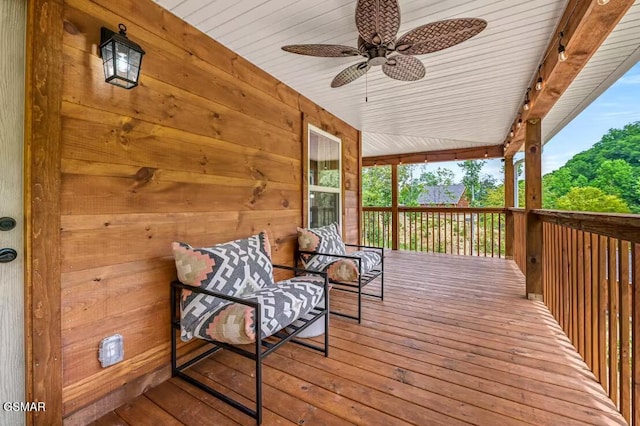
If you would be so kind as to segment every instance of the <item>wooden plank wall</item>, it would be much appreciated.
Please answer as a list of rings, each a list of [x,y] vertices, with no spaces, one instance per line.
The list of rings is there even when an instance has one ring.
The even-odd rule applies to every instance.
[[[276,263],[292,263],[297,225],[302,225],[302,118],[343,139],[345,235],[350,242],[358,242],[359,156],[358,132],[272,77],[148,0],[66,0],[64,11],[62,121],[61,252],[63,392],[64,415],[69,415],[120,387],[169,363],[169,281],[176,276],[169,244],[176,239],[198,246],[221,242],[268,230]],[[140,86],[129,91],[106,84],[97,50],[101,25],[115,29],[121,22],[127,26],[129,38],[145,48]],[[124,336],[125,361],[104,370],[96,359],[100,340],[117,332]]]

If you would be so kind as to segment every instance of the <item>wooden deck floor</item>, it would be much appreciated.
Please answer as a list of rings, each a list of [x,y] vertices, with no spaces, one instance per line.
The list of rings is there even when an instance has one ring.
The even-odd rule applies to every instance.
[[[332,425],[351,424],[374,425],[455,425],[459,424],[502,425],[528,424],[545,425],[626,424],[543,304],[524,300],[524,280],[511,262],[492,259],[395,252],[386,257],[385,301],[365,300],[362,325],[332,315],[330,332],[331,352],[328,358],[294,344],[287,344],[267,359],[264,371],[264,424]],[[253,424],[252,419],[178,379],[171,379],[99,420],[98,425],[176,424],[201,425]],[[243,395],[252,395],[251,363],[235,354],[223,353],[194,367],[198,373],[227,385]],[[348,307],[350,295],[332,292],[333,307]]]

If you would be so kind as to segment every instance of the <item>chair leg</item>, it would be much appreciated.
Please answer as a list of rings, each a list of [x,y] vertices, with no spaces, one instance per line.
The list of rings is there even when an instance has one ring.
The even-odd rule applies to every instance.
[[[255,368],[256,390],[256,422],[259,426],[262,422],[262,359],[263,357],[261,347],[262,349],[262,343],[261,330],[256,325],[256,348],[255,359],[256,363]],[[258,317],[259,319],[259,312]]]
[[[358,314],[357,316],[358,324],[361,324],[362,310],[362,286],[361,275],[359,275],[358,280]]]
[[[170,322],[171,330],[171,371],[172,377],[175,377],[178,371],[177,366],[177,340],[176,335],[177,331],[175,326],[176,316],[176,304],[177,290],[171,285],[170,295],[171,299],[171,324]]]
[[[329,296],[328,292],[327,292],[324,299],[325,303],[325,313],[324,317],[325,325],[325,330],[324,343],[325,349],[324,353],[325,357],[329,357],[329,300]]]
[[[384,300],[384,254],[381,258],[381,276],[380,274],[381,282],[381,300]]]

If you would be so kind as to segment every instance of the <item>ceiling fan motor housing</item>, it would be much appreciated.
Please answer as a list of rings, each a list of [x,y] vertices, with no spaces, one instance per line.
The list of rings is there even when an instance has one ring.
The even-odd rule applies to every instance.
[[[372,66],[379,66],[384,65],[387,61],[387,55],[388,51],[386,47],[382,46],[377,46],[371,48],[367,50],[368,63]]]

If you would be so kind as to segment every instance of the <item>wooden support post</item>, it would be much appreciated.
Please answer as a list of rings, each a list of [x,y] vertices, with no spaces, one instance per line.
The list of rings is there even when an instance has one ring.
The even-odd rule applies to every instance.
[[[392,250],[398,250],[399,242],[399,228],[398,224],[399,220],[398,205],[398,175],[397,164],[391,164],[391,183],[392,205]]]
[[[513,157],[510,156],[505,157],[504,176],[504,198],[505,196],[504,204],[507,209],[514,207],[514,170]],[[507,210],[506,214],[505,233],[505,255],[506,259],[513,259],[514,229],[514,219],[512,211]]]
[[[543,291],[542,286],[543,269],[542,258],[543,242],[542,223],[539,217],[531,211],[542,208],[541,154],[542,152],[541,119],[537,118],[532,118],[527,121],[525,140],[525,183],[526,201],[525,206],[527,214],[526,251],[526,294],[529,299],[542,300]]]
[[[28,2],[27,27],[25,142],[25,302],[26,363],[27,374],[26,387],[26,401],[46,402],[46,410],[26,412],[26,425],[60,425],[63,419],[63,404],[62,391],[63,383],[62,364],[60,255],[61,168],[62,144],[61,119],[63,55],[62,51],[64,0],[34,0]]]

